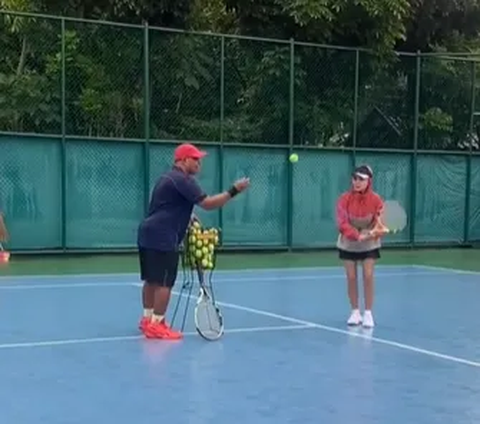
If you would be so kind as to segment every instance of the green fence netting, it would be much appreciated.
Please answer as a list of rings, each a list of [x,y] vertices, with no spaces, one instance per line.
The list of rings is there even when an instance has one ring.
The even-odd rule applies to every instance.
[[[410,219],[404,232],[388,238],[387,244],[467,244],[480,241],[480,140],[478,85],[480,70],[475,56],[400,52],[381,56],[365,50],[259,38],[175,31],[159,28],[5,12],[0,12],[0,204],[12,235],[10,249],[118,249],[135,247],[137,226],[144,215],[152,187],[160,174],[171,166],[173,149],[180,141],[193,141],[209,152],[198,180],[209,194],[228,188],[237,177],[250,176],[252,188],[220,211],[197,211],[206,226],[222,227],[222,244],[233,247],[333,247],[336,241],[335,206],[338,196],[347,189],[353,164],[369,163],[375,171],[374,188],[386,199],[398,199],[406,209]],[[292,150],[300,154],[300,161],[292,166],[287,159]]]
[[[1,201],[13,237],[12,248],[25,249],[59,248],[64,247],[71,249],[124,248],[135,246],[137,226],[144,213],[146,189],[145,184],[151,189],[159,175],[171,166],[174,144],[151,143],[148,169],[144,165],[144,147],[142,143],[71,139],[65,145],[65,174],[62,173],[62,145],[60,140],[12,137],[1,139],[0,173]],[[253,180],[251,190],[220,211],[197,211],[207,226],[222,226],[224,246],[238,246],[279,247],[288,245],[289,224],[292,236],[290,244],[295,247],[332,247],[338,235],[335,226],[335,205],[339,195],[348,188],[353,159],[351,152],[319,151],[300,152],[300,161],[294,165],[288,163],[288,149],[204,146],[209,153],[198,180],[207,192],[215,193],[246,174]],[[457,244],[464,242],[465,221],[467,211],[469,242],[480,239],[480,158],[474,157],[472,162],[471,191],[467,190],[467,156],[420,154],[417,159],[418,172],[415,178],[412,173],[412,155],[407,153],[369,153],[357,152],[355,162],[371,164],[375,172],[374,189],[386,199],[398,199],[409,212],[414,201],[416,205],[415,214],[405,231],[389,238],[389,243],[418,243],[441,242]],[[470,196],[470,208],[466,210],[466,195]],[[412,182],[415,181],[415,198],[412,198]],[[289,184],[289,167],[293,173]],[[63,231],[66,245],[61,244]],[[62,192],[62,178],[66,188]],[[151,171],[146,179],[146,168]]]

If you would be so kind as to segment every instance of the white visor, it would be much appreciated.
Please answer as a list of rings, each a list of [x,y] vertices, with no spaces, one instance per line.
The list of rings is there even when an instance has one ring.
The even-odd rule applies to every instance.
[[[362,179],[363,180],[369,179],[369,175],[362,173],[357,172],[356,174],[355,172],[355,176],[356,176]]]

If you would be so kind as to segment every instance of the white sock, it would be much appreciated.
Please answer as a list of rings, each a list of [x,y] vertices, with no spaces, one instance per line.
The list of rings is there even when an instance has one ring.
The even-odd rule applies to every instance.
[[[163,321],[164,319],[164,315],[160,315],[152,314],[152,322],[159,323]]]
[[[143,311],[143,316],[147,318],[151,318],[153,314],[153,309],[145,308]]]

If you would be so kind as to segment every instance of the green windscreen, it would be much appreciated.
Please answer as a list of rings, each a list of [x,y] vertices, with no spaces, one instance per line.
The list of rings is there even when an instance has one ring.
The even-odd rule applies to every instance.
[[[282,247],[290,243],[292,247],[334,247],[336,240],[335,208],[338,197],[349,188],[352,164],[369,164],[374,169],[374,189],[385,199],[397,199],[406,209],[409,219],[408,227],[399,234],[385,238],[384,243],[410,243],[413,224],[415,243],[447,242],[455,244],[463,241],[467,226],[469,240],[480,241],[480,156],[472,156],[471,191],[467,191],[468,156],[464,155],[417,154],[417,176],[412,175],[413,156],[409,153],[373,153],[314,150],[299,151],[299,161],[292,165],[288,160],[289,149],[285,148],[238,147],[209,145],[203,148],[208,152],[197,180],[209,195],[228,189],[235,180],[245,176],[251,177],[251,189],[227,204],[222,210],[206,211],[196,207],[195,211],[207,226],[222,227],[224,246]],[[101,249],[135,247],[137,227],[144,214],[148,198],[158,177],[172,166],[173,143],[151,143],[146,150],[144,143],[73,139],[66,140],[64,156],[61,139],[30,137],[2,137],[0,141],[0,208],[4,212],[12,238],[9,249]],[[470,210],[465,209],[467,192],[470,200]],[[411,216],[413,199],[416,207],[415,216]]]
[[[12,238],[11,246],[27,249],[51,249],[60,248],[62,244],[61,195],[61,154],[59,142],[48,138],[32,139],[16,137],[14,138],[2,138],[0,142],[0,208],[5,216],[8,228]]]
[[[226,206],[224,211],[223,240],[225,245],[243,244],[272,246],[270,245],[286,245],[287,238],[287,164],[284,150],[267,150],[236,148],[225,149],[224,160],[224,187],[229,188],[234,181],[245,176],[250,177],[252,185],[248,192],[242,197]]]
[[[293,166],[293,244],[300,246],[328,246],[336,242],[337,233],[335,225],[335,206],[338,196],[348,188],[350,172],[352,164],[351,156],[343,153],[307,151],[301,154],[299,162]]]
[[[143,177],[142,145],[134,143],[115,143],[78,140],[67,142],[66,155],[66,238],[68,248],[117,248],[131,246],[134,242],[136,229],[143,213]]]
[[[474,156],[472,159],[472,164],[471,169],[472,169],[470,197],[470,205],[469,216],[470,220],[469,225],[469,239],[472,241],[480,242],[480,156]]]
[[[461,242],[463,237],[465,213],[466,179],[466,157],[454,156],[418,155],[418,166],[415,226],[415,239],[419,242]]]

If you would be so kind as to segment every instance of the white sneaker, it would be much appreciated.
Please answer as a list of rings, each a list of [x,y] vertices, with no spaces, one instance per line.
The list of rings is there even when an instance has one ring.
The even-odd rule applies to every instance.
[[[373,316],[371,311],[365,311],[363,317],[363,327],[368,328],[373,328],[375,324],[374,321]]]
[[[359,310],[357,309],[353,309],[355,310],[352,310],[351,314],[347,322],[348,325],[351,326],[356,326],[361,324],[362,322],[362,317]]]

